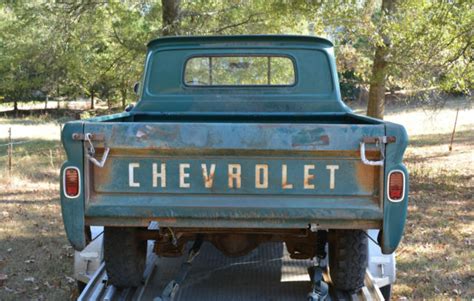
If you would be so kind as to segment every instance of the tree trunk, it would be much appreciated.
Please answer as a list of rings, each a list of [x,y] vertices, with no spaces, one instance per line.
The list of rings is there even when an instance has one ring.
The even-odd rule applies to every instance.
[[[126,101],[127,93],[126,89],[122,89],[121,91],[121,95],[122,107],[124,109],[126,105]]]
[[[14,101],[14,106],[13,111],[16,112],[18,111],[18,102],[15,98]]]
[[[58,84],[57,89],[57,94],[56,92],[57,101],[57,108],[59,111],[60,107],[60,89]]]
[[[179,35],[180,19],[180,0],[162,0],[162,35],[164,36],[175,35]]]
[[[385,102],[385,83],[386,71],[387,63],[385,58],[387,51],[386,46],[378,46],[376,49],[373,63],[371,79],[370,78],[369,98],[368,102],[367,115],[376,118],[383,119]]]
[[[385,19],[393,14],[395,7],[395,0],[382,0],[382,15],[378,31],[382,33],[383,45],[378,45],[376,48],[373,62],[371,78],[370,79],[369,98],[367,110],[367,115],[376,118],[383,119],[385,102],[385,83],[387,72],[387,56],[390,45],[389,39],[384,34]]]
[[[90,96],[90,109],[93,109],[91,110],[95,109],[95,102],[94,100],[95,92],[96,91],[92,90]]]

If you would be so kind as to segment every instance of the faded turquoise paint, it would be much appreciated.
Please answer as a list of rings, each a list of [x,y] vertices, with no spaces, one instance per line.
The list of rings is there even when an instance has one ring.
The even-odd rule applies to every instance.
[[[318,197],[317,202],[311,196],[293,196],[289,202],[288,197],[283,195],[261,196],[250,195],[234,196],[221,196],[217,199],[202,195],[166,195],[160,196],[158,206],[156,196],[144,194],[138,194],[131,197],[124,197],[118,194],[100,195],[86,206],[86,215],[90,218],[110,218],[110,222],[125,223],[129,220],[131,225],[147,225],[148,221],[156,220],[157,215],[164,218],[159,224],[163,226],[198,227],[246,228],[263,228],[271,226],[270,228],[307,228],[310,223],[332,223],[340,229],[342,223],[353,224],[354,220],[372,221],[374,226],[380,226],[383,214],[379,206],[375,204],[371,198],[363,197],[340,198],[328,197]]]
[[[72,246],[77,250],[82,250],[85,246],[86,243],[85,238],[84,206],[85,202],[84,187],[84,158],[82,142],[72,140],[72,133],[83,133],[83,122],[68,122],[63,128],[61,136],[62,142],[66,152],[68,160],[62,165],[60,175],[60,188],[62,215],[67,236]],[[66,167],[75,167],[79,169],[80,173],[81,188],[79,197],[71,199],[66,197],[64,193],[63,180],[63,173]]]
[[[362,138],[372,136],[383,136],[385,131],[384,124],[321,124],[299,123],[297,119],[292,123],[266,123],[254,122],[250,123],[236,122],[217,122],[213,123],[207,122],[192,122],[184,120],[180,121],[159,122],[158,118],[152,122],[110,122],[101,123],[91,122],[85,123],[85,132],[93,133],[98,132],[103,134],[108,147],[115,149],[135,149],[158,150],[183,149],[187,151],[209,151],[226,150],[231,152],[244,151],[308,151],[357,151]]]
[[[357,151],[363,136],[384,136],[385,128],[382,123],[349,115],[331,116],[331,123],[327,123],[328,116],[293,117],[292,120],[307,123],[281,123],[275,115],[266,123],[250,123],[239,121],[213,122],[211,117],[205,122],[166,120],[160,116],[155,116],[148,122],[133,122],[133,119],[143,119],[138,113],[127,122],[85,123],[85,132],[104,133],[106,143],[113,150],[104,168],[93,168],[94,186],[87,208],[87,217],[125,217],[129,220],[137,217],[165,219],[179,217],[179,226],[192,226],[199,218],[201,227],[214,227],[226,220],[225,227],[261,227],[278,222],[280,228],[300,227],[322,219],[336,225],[336,221],[381,221],[382,211],[378,200],[379,192],[377,167],[363,165]],[[152,182],[152,163],[160,164],[167,163],[166,189],[154,188]],[[228,189],[227,164],[241,164],[242,181],[240,189]],[[268,164],[268,189],[255,189],[255,164]],[[210,164],[216,163],[216,170],[213,188],[209,190],[203,186],[201,163],[205,163],[210,173]],[[190,189],[179,188],[179,163],[190,163],[189,176]],[[304,189],[304,165],[314,165],[315,169],[310,173],[316,175],[313,182],[315,189]],[[291,190],[282,190],[282,163],[287,165],[288,182],[295,187]],[[140,183],[140,187],[129,187],[129,163],[141,164],[134,172],[133,180]],[[330,174],[327,165],[337,165],[339,169],[335,173],[335,188],[330,190]],[[252,223],[249,214],[261,214],[261,223]],[[208,216],[188,217],[189,212],[200,212]],[[121,206],[120,197],[128,201],[128,206]],[[365,184],[359,183],[361,176],[365,177]],[[207,206],[205,211],[195,206]],[[171,211],[170,204],[175,204]],[[147,203],[134,202],[140,200]],[[144,220],[137,220],[135,224]]]
[[[341,101],[332,44],[321,38],[292,36],[241,36],[237,37],[183,37],[158,39],[149,44],[143,80],[138,103],[131,112],[93,118],[82,122],[68,123],[63,131],[63,141],[69,159],[64,166],[75,166],[79,168],[84,182],[84,170],[90,174],[79,199],[69,200],[61,193],[64,220],[68,238],[77,250],[84,246],[84,222],[105,225],[146,226],[149,221],[159,220],[161,226],[192,227],[271,228],[305,228],[311,223],[324,225],[328,228],[383,228],[383,234],[381,242],[383,251],[389,253],[395,249],[401,239],[406,213],[408,197],[398,204],[387,200],[386,191],[380,191],[381,182],[392,169],[406,170],[401,161],[407,142],[406,134],[402,127],[375,119],[354,114]],[[296,65],[296,84],[291,87],[187,87],[182,83],[184,64],[189,57],[203,54],[217,55],[222,54],[284,55],[292,58]],[[360,161],[359,144],[364,137],[379,137],[386,135],[396,137],[396,143],[387,144],[385,167],[364,166]],[[106,146],[112,149],[104,169],[84,164],[83,142],[72,140],[72,132],[103,134],[104,142],[94,141],[99,154]],[[152,186],[151,164],[163,162],[167,164],[167,189]],[[242,187],[238,189],[228,187],[228,164],[240,164],[242,169]],[[268,189],[255,188],[255,164],[268,164]],[[217,165],[213,188],[204,188],[201,163]],[[183,163],[190,163],[188,183],[192,186],[187,189],[179,187],[179,166]],[[304,165],[313,165],[315,189],[304,189]],[[292,190],[282,189],[282,164],[288,164],[288,182],[294,185]],[[330,190],[328,165],[339,165],[335,178],[335,188]],[[140,187],[130,186],[129,163],[139,163],[132,180],[140,183]],[[369,157],[376,160],[376,150],[374,145],[368,145]],[[85,199],[85,191],[90,191]]]
[[[381,240],[382,253],[389,254],[394,252],[401,240],[403,234],[407,211],[409,191],[409,176],[408,171],[403,163],[402,164],[403,155],[408,144],[408,136],[405,129],[400,125],[388,122],[386,122],[386,135],[398,137],[396,143],[388,144],[386,148],[385,173],[385,183],[387,183],[387,178],[390,172],[394,170],[402,170],[405,174],[405,187],[406,189],[403,201],[397,202],[391,202],[388,198],[386,184],[384,190],[384,216]]]
[[[321,38],[306,36],[267,36],[176,37],[158,39],[149,43],[143,86],[139,101],[134,112],[180,112],[204,114],[209,113],[257,113],[284,112],[288,113],[325,112],[349,112],[350,110],[341,100],[339,88],[337,75],[333,51],[331,42]],[[280,55],[292,57],[296,64],[296,84],[291,87],[235,87],[231,89],[223,87],[186,87],[182,81],[185,63],[187,59],[193,56],[206,54],[211,55],[233,54],[268,55]]]

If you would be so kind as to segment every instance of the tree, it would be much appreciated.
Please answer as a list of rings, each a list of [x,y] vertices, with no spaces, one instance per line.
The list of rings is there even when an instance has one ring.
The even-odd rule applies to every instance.
[[[334,41],[342,86],[350,93],[370,87],[368,114],[381,118],[383,114],[384,96],[387,90],[406,89],[413,90],[434,89],[467,94],[473,86],[474,71],[472,67],[474,24],[474,11],[470,0],[437,1],[429,0],[403,0],[322,1],[204,0],[187,1],[177,0],[124,0],[120,1],[84,1],[80,2],[8,1],[0,2],[0,95],[14,102],[14,108],[18,107],[17,102],[30,99],[40,94],[49,97],[66,96],[70,98],[85,95],[90,97],[92,107],[97,99],[108,99],[111,106],[120,102],[122,106],[133,99],[130,92],[134,82],[140,78],[147,42],[157,37],[167,35],[206,35],[290,33],[328,36]]]
[[[385,92],[386,86],[385,81],[387,73],[387,57],[390,45],[390,40],[384,32],[386,29],[385,25],[386,21],[384,21],[392,16],[396,6],[395,0],[382,0],[382,15],[379,26],[379,31],[381,34],[382,40],[376,47],[372,67],[372,72],[370,81],[369,98],[367,110],[367,115],[373,117],[383,119],[385,99]]]
[[[180,0],[162,0],[162,25],[163,23],[162,32],[163,36],[175,35],[179,35],[180,31],[179,32],[180,26]]]

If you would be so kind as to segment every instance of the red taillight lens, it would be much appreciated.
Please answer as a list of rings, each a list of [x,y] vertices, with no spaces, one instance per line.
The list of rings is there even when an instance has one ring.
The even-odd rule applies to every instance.
[[[389,199],[393,201],[400,201],[404,196],[404,174],[400,171],[395,171],[390,173],[389,178],[389,183],[388,187],[389,189],[388,193],[389,195]]]
[[[74,197],[78,196],[79,192],[79,171],[75,168],[67,168],[64,172],[64,187],[66,196],[70,197]]]

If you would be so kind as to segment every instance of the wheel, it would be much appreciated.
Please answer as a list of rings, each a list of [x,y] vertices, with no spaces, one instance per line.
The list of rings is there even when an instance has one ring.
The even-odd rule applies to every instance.
[[[364,231],[360,230],[330,230],[328,239],[329,245],[329,270],[331,279],[334,287],[342,291],[355,292],[364,286],[364,281],[368,258],[368,244],[367,237]]]
[[[147,247],[147,240],[141,240],[138,236],[138,228],[105,227],[104,232],[104,259],[109,283],[119,288],[130,287],[136,287],[140,285],[142,280],[145,267]]]
[[[390,300],[391,296],[392,289],[392,285],[390,284],[380,288],[380,290],[383,296],[386,301]]]
[[[91,227],[89,226],[85,226],[84,230],[85,234],[85,238],[86,244],[87,246],[92,240],[92,236]]]

